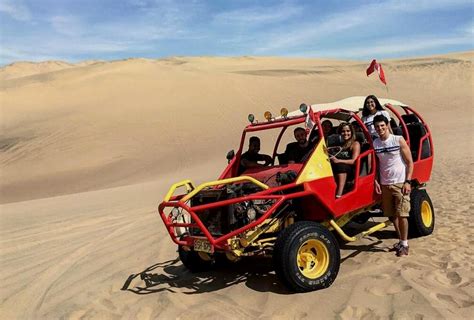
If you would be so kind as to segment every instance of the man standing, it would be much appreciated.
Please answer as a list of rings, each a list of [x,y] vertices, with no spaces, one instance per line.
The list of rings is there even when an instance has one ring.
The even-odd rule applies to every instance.
[[[413,171],[413,162],[410,149],[403,137],[391,134],[388,125],[389,121],[384,115],[376,115],[373,121],[374,127],[379,137],[374,140],[374,148],[379,161],[379,175],[380,185],[376,180],[376,191],[382,194],[382,205],[384,213],[393,223],[399,239],[398,243],[394,245],[390,251],[396,251],[397,256],[401,256],[408,255],[409,249],[407,237],[408,237],[408,222],[407,217],[409,216],[410,206],[411,178]]]
[[[248,168],[252,168],[268,166],[272,161],[272,157],[268,155],[263,154],[259,154],[260,148],[260,138],[254,136],[249,139],[249,147],[247,152],[243,153],[240,160],[239,173],[240,174]],[[258,162],[265,162],[262,164]]]
[[[291,143],[287,145],[285,152],[288,158],[288,163],[302,163],[305,156],[312,150],[312,146],[306,138],[306,130],[301,127],[297,127],[294,131],[294,135],[296,142]]]

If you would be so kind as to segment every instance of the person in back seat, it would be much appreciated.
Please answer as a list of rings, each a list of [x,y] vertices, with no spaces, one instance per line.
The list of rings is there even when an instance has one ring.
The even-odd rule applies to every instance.
[[[362,120],[366,126],[373,140],[378,137],[374,127],[373,122],[374,117],[378,115],[382,115],[387,118],[389,122],[391,118],[388,112],[384,110],[376,96],[372,95],[368,95],[365,100],[362,112]]]
[[[359,133],[363,133],[363,131],[359,123],[355,120],[354,119],[351,123],[351,124],[353,127],[356,133],[361,132]]]
[[[324,137],[326,138],[333,133],[333,125],[331,121],[329,120],[324,120],[321,124],[323,132]]]
[[[354,164],[360,154],[360,143],[356,139],[355,131],[352,125],[344,121],[338,128],[338,133],[341,137],[343,142],[342,149],[337,155],[330,158],[336,178],[337,187],[336,194],[336,198],[341,198],[346,182],[348,176],[353,176],[354,168]]]

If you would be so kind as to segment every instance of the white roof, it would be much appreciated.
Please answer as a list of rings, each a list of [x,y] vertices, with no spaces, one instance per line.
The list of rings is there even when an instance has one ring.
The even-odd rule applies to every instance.
[[[352,97],[349,97],[335,102],[321,103],[311,105],[312,110],[315,112],[334,109],[341,108],[346,110],[355,112],[359,111],[363,108],[363,104],[365,100],[366,96],[356,96]],[[383,98],[378,98],[379,102],[383,105],[387,104],[403,106],[408,106],[402,102],[391,99]],[[301,111],[297,110],[289,113],[289,116],[294,116],[301,115]]]

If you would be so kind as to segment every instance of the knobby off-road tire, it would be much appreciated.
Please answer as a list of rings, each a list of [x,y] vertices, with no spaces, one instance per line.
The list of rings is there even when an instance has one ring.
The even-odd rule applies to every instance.
[[[410,199],[411,201],[411,207],[409,219],[409,237],[414,238],[428,235],[432,233],[434,229],[435,222],[435,218],[434,209],[431,200],[429,196],[425,190],[414,189],[411,193]]]
[[[340,265],[340,253],[339,246],[336,239],[328,229],[315,222],[301,221],[291,225],[282,231],[275,244],[273,256],[274,267],[277,275],[284,284],[291,290],[297,292],[304,292],[322,289],[330,286],[335,279],[338,273]]]

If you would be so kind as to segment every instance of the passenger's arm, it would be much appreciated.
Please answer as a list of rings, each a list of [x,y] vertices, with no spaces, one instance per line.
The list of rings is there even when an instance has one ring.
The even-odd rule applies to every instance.
[[[260,154],[258,158],[258,161],[256,161],[252,161],[244,158],[244,159],[241,160],[241,164],[246,168],[251,168],[267,166],[271,163],[272,159],[269,155]],[[264,161],[266,163],[262,164],[258,163],[259,160],[260,161]]]
[[[268,155],[263,154],[262,157],[263,155],[263,161],[265,161],[265,164],[263,165],[267,166],[271,164],[272,162],[272,157]]]
[[[409,147],[407,143],[403,137],[400,137],[400,142],[399,140],[401,150],[401,154],[406,165],[406,174],[405,181],[407,181],[411,180],[413,172],[413,162],[411,152]],[[409,183],[404,183],[402,189],[403,194],[409,194],[411,191],[411,184]]]
[[[375,183],[375,190],[376,194],[382,194],[381,186],[379,180],[380,182],[380,170],[378,157],[374,154],[375,158],[375,168],[377,168],[377,171],[376,171],[374,183]]]
[[[252,168],[261,167],[262,165],[255,161],[251,161],[247,159],[242,159],[240,162],[242,165],[243,166],[248,169],[248,168]]]
[[[336,163],[340,163],[344,164],[353,165],[357,160],[360,154],[360,146],[359,142],[355,141],[352,146],[352,158],[350,159],[345,160],[339,159],[333,157],[333,162]]]

